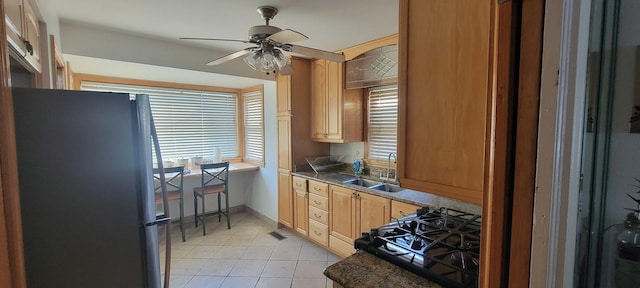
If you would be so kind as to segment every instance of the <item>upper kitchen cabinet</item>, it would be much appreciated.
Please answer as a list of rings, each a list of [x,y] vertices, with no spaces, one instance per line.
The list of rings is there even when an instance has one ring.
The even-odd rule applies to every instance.
[[[311,137],[313,141],[333,143],[340,143],[362,141],[363,137],[363,93],[361,89],[347,90],[343,88],[344,77],[343,76],[343,64],[320,59],[312,61],[311,74],[311,122]]]
[[[403,187],[481,204],[489,159],[488,142],[490,122],[490,106],[491,38],[492,0],[400,0],[399,85],[399,121],[398,132],[399,176]]]
[[[23,0],[8,0],[4,1],[6,29],[7,36],[7,40],[10,46],[17,47],[21,47],[22,43],[23,27]]]
[[[39,73],[41,69],[40,56],[40,25],[38,19],[35,14],[34,10],[28,1],[18,0],[9,0],[5,2],[5,20],[7,28],[7,40],[9,44],[10,52],[16,60],[27,63],[29,68]]]

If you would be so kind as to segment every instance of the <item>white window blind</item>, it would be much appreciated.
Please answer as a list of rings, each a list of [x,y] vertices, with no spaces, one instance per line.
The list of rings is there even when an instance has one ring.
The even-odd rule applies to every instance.
[[[239,158],[238,147],[237,94],[233,93],[189,90],[104,83],[82,81],[81,90],[129,93],[132,97],[136,94],[149,94],[150,103],[161,151],[164,160],[187,159],[196,156],[213,159],[214,155],[214,148],[220,148],[222,158]]]
[[[243,94],[244,116],[244,135],[245,147],[244,156],[245,160],[254,161],[260,163],[264,163],[264,145],[263,112],[263,95],[262,90],[253,90],[255,91],[250,91]]]
[[[369,89],[368,106],[368,159],[387,160],[389,153],[397,153],[397,132],[398,104],[397,85],[376,87]]]

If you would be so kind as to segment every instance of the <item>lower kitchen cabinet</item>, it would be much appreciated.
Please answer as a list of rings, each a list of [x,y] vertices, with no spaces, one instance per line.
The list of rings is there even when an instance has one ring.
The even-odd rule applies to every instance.
[[[301,235],[308,236],[308,229],[309,207],[309,193],[307,190],[307,180],[303,178],[294,176],[292,181],[294,192],[294,212],[293,214],[295,231],[301,234]]]
[[[293,197],[291,181],[291,176],[289,172],[280,170],[278,174],[278,222],[289,228],[293,228]]]
[[[331,225],[330,224],[329,248],[340,256],[346,257],[355,252],[353,245],[354,240],[360,236],[361,232],[367,232],[372,228],[377,228],[389,222],[390,206],[391,200],[377,196],[358,192],[357,191],[330,185],[329,188],[330,202],[329,204],[330,208],[329,212]]]
[[[359,208],[357,212],[359,220],[358,230],[355,238],[359,238],[362,232],[368,232],[373,228],[377,228],[389,222],[391,202],[392,200],[369,194],[360,193],[356,194],[356,199],[359,203],[358,204]]]
[[[309,238],[315,241],[325,247],[329,246],[328,245],[328,226],[314,220],[309,219]]]
[[[391,201],[391,216],[390,221],[401,218],[407,215],[411,214],[416,213],[417,210],[421,208],[421,206],[411,204],[397,201]]]
[[[308,210],[309,212],[308,192],[305,191],[295,190],[294,197],[294,223],[296,232],[297,232],[305,236],[309,235],[308,234]]]
[[[282,178],[279,183],[283,183],[282,191],[289,190],[292,194],[282,193],[279,198],[284,204],[284,209],[279,209],[279,222],[291,228],[299,234],[328,249],[342,257],[347,257],[355,252],[354,241],[361,236],[361,232],[368,232],[373,228],[377,228],[395,219],[415,212],[421,206],[396,201],[346,188],[287,174],[280,172]],[[284,202],[291,203],[288,207]]]
[[[355,200],[356,191],[332,185],[329,188],[329,194],[330,230],[331,228],[330,235],[342,241],[349,242],[353,242],[356,234],[356,198]]]
[[[321,182],[310,180],[308,182],[308,222],[309,227],[308,238],[325,247],[329,247],[329,223],[328,221],[329,215],[328,184]]]

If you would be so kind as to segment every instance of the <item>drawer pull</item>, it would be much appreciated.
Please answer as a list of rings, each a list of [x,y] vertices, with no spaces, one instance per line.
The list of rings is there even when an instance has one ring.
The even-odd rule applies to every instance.
[[[314,230],[315,231],[313,231],[316,236],[320,236],[323,234],[321,233],[320,233]]]
[[[319,187],[314,187],[314,190],[316,191],[320,191],[323,189],[317,188]]]
[[[314,212],[314,216],[317,218],[321,218],[322,216],[315,213]]]
[[[314,200],[314,202],[316,205],[320,205],[323,203],[316,200]]]

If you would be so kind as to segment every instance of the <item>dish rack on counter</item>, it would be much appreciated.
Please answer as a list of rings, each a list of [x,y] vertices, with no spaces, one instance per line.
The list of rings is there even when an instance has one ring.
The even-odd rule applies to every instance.
[[[322,156],[306,157],[305,159],[314,172],[318,173],[319,172],[326,171],[335,170],[339,169],[343,167],[345,163],[339,161],[345,156],[341,155],[336,155],[334,156]]]

